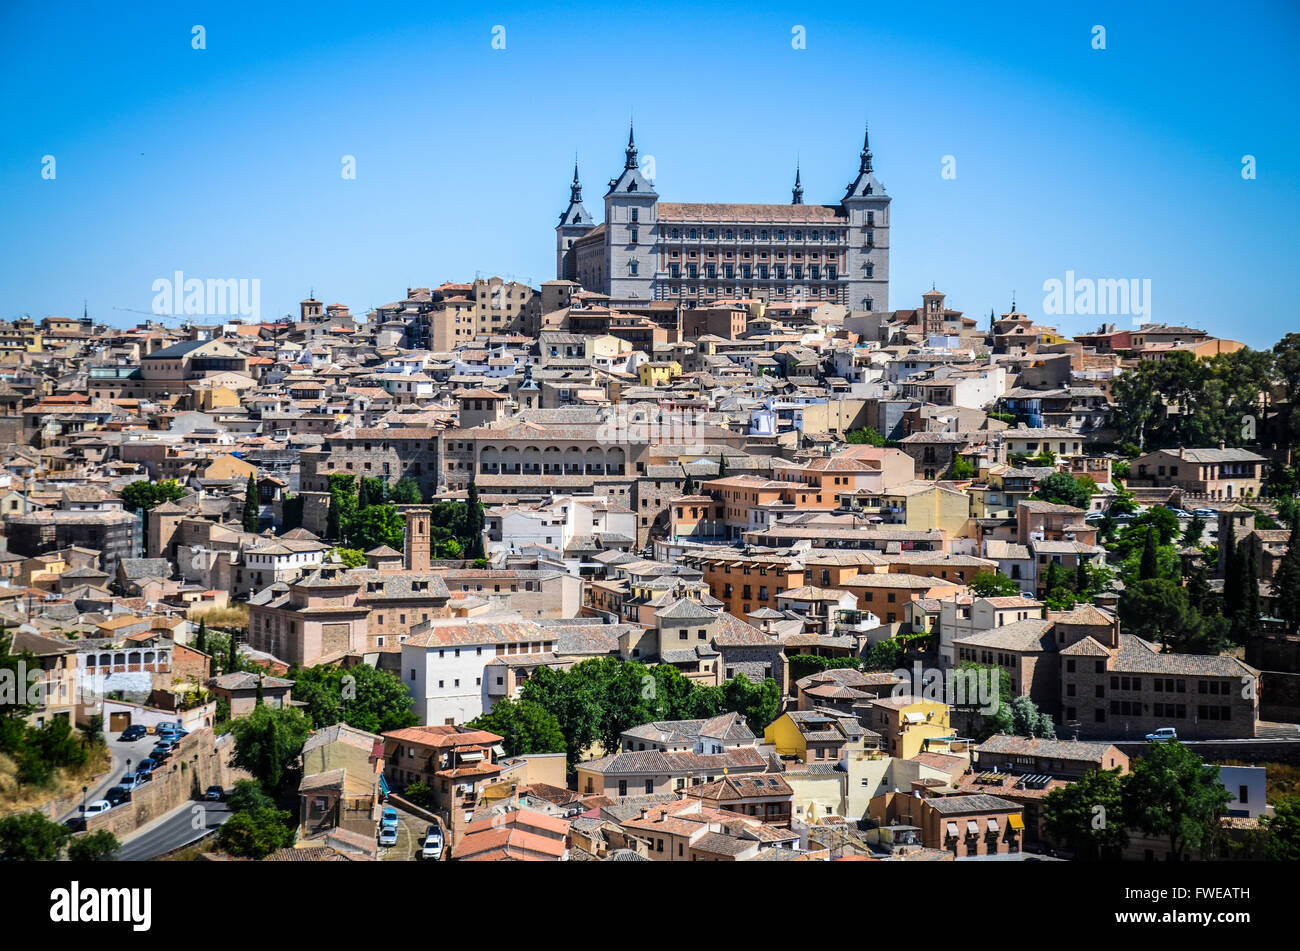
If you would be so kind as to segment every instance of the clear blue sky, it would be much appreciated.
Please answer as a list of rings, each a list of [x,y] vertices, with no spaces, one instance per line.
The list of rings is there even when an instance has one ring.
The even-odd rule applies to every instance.
[[[1041,316],[1044,280],[1066,276],[1151,279],[1153,320],[1191,324],[1262,347],[1298,327],[1289,287],[1300,251],[1300,140],[1296,106],[1300,9],[1295,3],[1168,3],[572,4],[546,11],[508,3],[446,9],[438,3],[236,3],[6,5],[0,16],[0,317],[80,314],[84,296],[95,319],[125,325],[145,318],[112,307],[150,309],[153,281],[181,269],[190,278],[259,278],[264,319],[290,312],[308,291],[361,313],[417,287],[497,273],[536,283],[554,277],[554,224],[566,204],[574,152],[579,154],[588,209],[599,216],[605,183],[621,169],[628,117],[634,111],[639,147],[656,160],[658,190],[665,200],[786,202],[797,156],[809,202],[837,203],[856,168],[863,121],[870,118],[876,171],[893,198],[891,307],[912,306],[933,282],[970,316],[1005,311],[1014,288],[1022,311]],[[1067,334],[1093,328],[1099,318],[1051,318]],[[207,50],[191,50],[192,25],[205,26]],[[339,175],[344,154],[356,156],[356,180]],[[1105,26],[1107,50],[1092,50],[1091,29]],[[1257,159],[1257,179],[1240,176],[1245,154]],[[790,46],[794,25],[806,27],[806,50]],[[42,180],[41,161],[55,155],[57,178]],[[940,177],[945,154],[956,158],[956,179]],[[506,49],[491,48],[495,25],[505,26]]]

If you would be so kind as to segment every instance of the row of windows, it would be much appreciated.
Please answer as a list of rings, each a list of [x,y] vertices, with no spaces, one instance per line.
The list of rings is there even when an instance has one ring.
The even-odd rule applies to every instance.
[[[733,229],[722,229],[708,228],[704,229],[671,227],[668,235],[672,239],[680,239],[684,230],[687,240],[698,240],[702,232],[706,240],[716,240],[721,232],[723,240],[735,240],[737,232]],[[786,229],[757,229],[758,240],[769,240],[773,233],[776,241],[785,241],[787,234]],[[824,231],[826,241],[844,241],[843,233],[835,230]],[[807,232],[808,240],[821,241],[824,233],[819,229],[812,229]],[[793,241],[803,241],[805,237],[805,230],[795,229],[790,232]],[[740,233],[743,240],[754,240],[755,229],[742,229]],[[867,214],[867,226],[875,226],[874,212],[870,210]],[[632,209],[632,221],[639,221],[637,209]]]
[[[761,280],[787,280],[787,269],[785,265],[776,265],[771,268],[764,264],[757,267],[757,278]],[[803,280],[805,276],[804,265],[791,265],[790,270],[790,279]],[[818,265],[808,265],[808,280],[822,280],[822,268]],[[712,264],[705,264],[703,277],[710,280],[718,279],[717,266]],[[691,280],[700,279],[699,265],[687,264],[685,276]],[[742,264],[740,278],[751,281],[755,277],[753,265]],[[670,279],[681,279],[683,275],[680,264],[671,263],[668,270]],[[838,280],[838,268],[834,265],[827,265],[825,269],[825,280]],[[722,267],[722,278],[730,280],[736,277],[734,265],[727,264]],[[865,276],[869,278],[873,277],[874,271],[873,265],[867,264],[865,268]],[[629,264],[630,272],[635,275],[637,271],[637,262],[632,260]]]

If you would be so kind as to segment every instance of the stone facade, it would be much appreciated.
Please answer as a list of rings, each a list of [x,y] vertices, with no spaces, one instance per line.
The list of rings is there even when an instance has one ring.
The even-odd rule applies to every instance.
[[[569,205],[557,226],[557,279],[576,281],[586,289],[609,295],[615,303],[654,300],[706,301],[732,297],[780,302],[801,301],[831,303],[862,311],[888,310],[890,198],[874,174],[869,143],[864,139],[859,171],[838,205],[805,205],[798,172],[790,204],[663,203],[641,168],[635,141],[630,133],[623,172],[613,181],[604,197],[604,224],[597,225],[583,204],[576,166]]]

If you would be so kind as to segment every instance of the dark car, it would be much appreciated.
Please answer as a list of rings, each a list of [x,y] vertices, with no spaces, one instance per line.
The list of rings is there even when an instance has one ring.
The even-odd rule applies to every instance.
[[[218,785],[212,785],[207,788],[203,798],[208,801],[223,801],[225,798],[225,791],[223,787]]]
[[[150,758],[160,763],[172,755],[173,750],[173,746],[163,743],[159,743],[150,751]]]
[[[120,740],[127,742],[135,741],[149,734],[147,730],[143,725],[134,724],[126,727],[120,736]]]
[[[105,795],[105,799],[114,806],[120,805],[121,803],[130,801],[131,797],[131,789],[124,785],[118,785],[109,789]]]
[[[137,775],[150,773],[160,765],[159,761],[152,758],[144,758],[138,763],[136,771]]]
[[[86,822],[84,817],[80,815],[76,815],[67,819],[64,823],[65,827],[74,832],[84,831],[86,827]]]

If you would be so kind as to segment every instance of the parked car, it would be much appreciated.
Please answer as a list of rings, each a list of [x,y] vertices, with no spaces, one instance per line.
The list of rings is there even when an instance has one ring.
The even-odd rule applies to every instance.
[[[141,784],[151,781],[152,777],[152,773],[148,771],[139,772],[139,771],[134,774],[137,788]]]
[[[106,799],[101,799],[86,804],[83,811],[83,816],[87,818],[109,811],[114,805]]]
[[[138,775],[133,771],[124,775],[116,788],[124,789],[129,793],[140,785],[141,780],[138,779]]]
[[[158,744],[150,751],[150,758],[160,763],[166,760],[172,754],[174,747],[171,745]]]
[[[424,840],[421,851],[421,858],[425,860],[431,860],[436,861],[440,859],[443,849],[443,838],[441,832],[434,827],[430,827],[433,831],[427,834]]]
[[[121,803],[130,801],[131,797],[131,792],[135,785],[129,786],[123,783],[109,789],[105,795],[107,800],[114,806],[120,805]]]
[[[137,775],[150,773],[160,765],[159,761],[152,758],[146,757],[139,762],[136,771]]]
[[[388,829],[396,829],[398,826],[398,814],[395,808],[391,807],[385,807],[381,814],[381,828]]]
[[[203,798],[208,801],[224,801],[226,793],[223,787],[219,785],[212,785],[207,788]]]
[[[1170,505],[1163,506],[1179,518],[1192,518],[1192,513],[1180,508]]]
[[[1148,741],[1157,741],[1176,740],[1177,736],[1176,729],[1171,727],[1164,727],[1146,735],[1145,739]]]
[[[140,739],[148,735],[148,731],[146,727],[138,724],[133,724],[126,727],[120,736],[120,740],[126,742],[132,742]]]
[[[1193,514],[1202,518],[1217,518],[1218,515],[1218,511],[1214,509],[1204,508],[1198,508],[1193,511]]]
[[[1089,512],[1084,518],[1085,521],[1098,521],[1102,520],[1106,517],[1105,513],[1093,511],[1095,512]]]
[[[387,847],[395,846],[397,844],[398,834],[398,829],[394,826],[381,829],[378,836],[378,842],[380,846]]]

